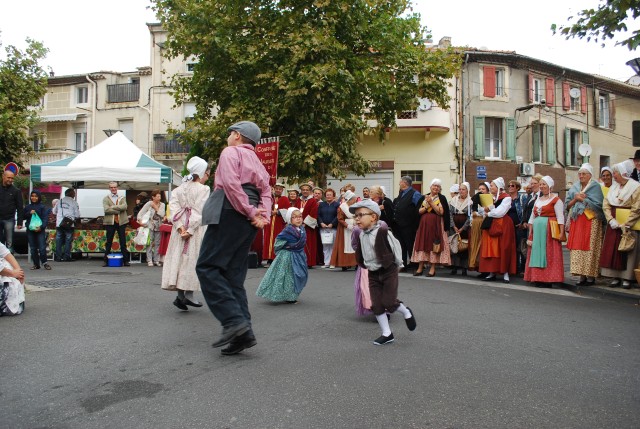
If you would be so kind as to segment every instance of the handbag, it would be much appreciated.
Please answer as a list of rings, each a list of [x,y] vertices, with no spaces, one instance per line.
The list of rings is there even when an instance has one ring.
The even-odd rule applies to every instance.
[[[457,244],[458,249],[458,253],[463,253],[467,251],[468,249],[469,243],[467,239],[462,239],[459,233],[458,235]]]
[[[449,237],[450,250],[451,254],[456,254],[459,252],[458,243],[459,234],[454,234]]]
[[[159,228],[160,232],[167,233],[171,233],[173,228],[172,224],[164,223],[162,224],[161,224]]]
[[[441,253],[442,249],[441,241],[438,239],[437,239],[433,241],[433,245],[432,252],[437,254]]]
[[[34,213],[31,217],[29,225],[29,230],[31,231],[35,231],[39,230],[42,226],[42,221],[38,214]]]
[[[618,251],[623,252],[629,252],[633,250],[635,246],[636,238],[635,234],[633,233],[631,229],[627,228],[623,228],[621,239],[618,246]]]
[[[142,246],[146,246],[148,243],[150,236],[148,227],[140,227],[137,231],[136,235],[133,240],[136,245]]]
[[[332,229],[328,228],[322,228],[320,231],[321,239],[321,243],[324,244],[332,244],[334,241],[334,237],[335,235]]]
[[[489,235],[492,237],[499,237],[502,235],[503,231],[503,218],[494,218],[494,219],[489,230]]]
[[[59,226],[59,227],[69,229],[74,227],[75,225],[75,218],[68,216],[64,214],[64,210],[62,204],[62,202],[59,202],[61,211],[63,216],[63,217]]]
[[[147,210],[147,211],[140,219],[138,223],[142,226],[148,226],[148,224],[151,218],[151,210]]]

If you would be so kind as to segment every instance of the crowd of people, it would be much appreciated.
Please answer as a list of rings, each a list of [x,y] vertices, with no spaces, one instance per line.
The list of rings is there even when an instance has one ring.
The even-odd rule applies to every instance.
[[[298,208],[302,215],[302,227],[306,234],[305,252],[309,269],[319,266],[346,270],[357,267],[356,252],[351,237],[357,226],[351,207],[360,201],[370,200],[376,203],[380,211],[380,221],[389,227],[400,244],[404,272],[432,277],[437,275],[436,267],[448,267],[452,275],[468,275],[471,270],[483,281],[501,280],[509,284],[513,276],[518,276],[535,286],[548,288],[564,282],[563,243],[569,249],[571,273],[579,277],[578,286],[592,285],[599,275],[611,278],[610,287],[633,288],[640,252],[636,246],[625,245],[638,237],[634,224],[640,220],[640,184],[631,178],[635,171],[633,162],[627,161],[611,167],[603,167],[599,175],[594,174],[593,167],[587,163],[580,167],[575,182],[568,191],[563,201],[555,190],[553,177],[538,175],[531,177],[525,187],[516,179],[507,181],[500,177],[473,187],[468,181],[452,186],[447,193],[443,192],[441,180],[433,178],[426,193],[422,194],[413,188],[411,177],[401,177],[398,195],[392,200],[387,196],[384,187],[375,185],[364,188],[361,196],[356,195],[355,185],[347,184],[337,192],[332,188],[322,189],[308,182],[294,188],[279,182],[274,188],[274,204],[271,223],[265,228],[262,257],[268,264],[275,259],[276,237],[287,226],[286,213],[290,207]]]

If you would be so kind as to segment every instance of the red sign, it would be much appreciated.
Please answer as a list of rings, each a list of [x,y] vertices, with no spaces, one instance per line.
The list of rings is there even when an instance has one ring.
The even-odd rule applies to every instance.
[[[278,136],[273,138],[269,138],[261,139],[260,143],[256,147],[256,154],[266,169],[270,176],[270,186],[274,186],[276,182],[277,178],[278,153],[279,145],[279,140]]]

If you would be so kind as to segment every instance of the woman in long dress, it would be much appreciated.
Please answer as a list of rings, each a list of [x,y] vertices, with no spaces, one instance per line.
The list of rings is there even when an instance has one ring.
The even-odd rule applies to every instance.
[[[412,262],[418,262],[418,267],[413,276],[418,276],[423,273],[425,262],[429,262],[430,268],[426,276],[431,277],[435,276],[436,265],[451,265],[451,259],[447,231],[449,230],[450,222],[449,204],[446,199],[441,193],[441,180],[436,178],[431,181],[430,188],[430,193],[426,194],[423,202],[418,212],[421,216],[411,259]],[[434,244],[440,243],[440,252],[434,252]]]
[[[470,189],[470,183],[464,182],[459,185],[457,196],[453,197],[450,203],[451,223],[451,231],[454,235],[459,234],[461,240],[469,240],[469,231],[471,223],[471,216],[472,200],[469,195]],[[451,273],[453,275],[457,274],[457,270],[461,268],[463,277],[467,275],[468,262],[469,258],[467,249],[451,255],[452,268]]]
[[[307,260],[305,252],[306,236],[302,213],[299,208],[290,207],[285,214],[287,225],[275,239],[275,258],[261,281],[255,295],[276,302],[296,303],[300,293],[307,283],[308,273]]]
[[[330,267],[341,267],[344,272],[350,267],[356,267],[357,263],[355,257],[355,251],[351,244],[351,235],[355,225],[354,215],[349,212],[349,206],[353,205],[356,201],[357,197],[350,189],[344,192],[344,201],[340,206],[337,214],[338,224],[334,246],[330,262]]]
[[[593,285],[599,274],[599,263],[602,247],[604,214],[602,208],[604,198],[601,185],[593,179],[593,167],[586,162],[580,168],[578,172],[579,181],[572,186],[568,192],[565,204],[570,218],[567,247],[570,251],[570,270],[572,275],[581,276],[577,286]]]
[[[482,232],[479,271],[488,273],[482,280],[489,281],[495,280],[497,274],[503,274],[503,281],[508,284],[510,280],[509,274],[516,274],[515,232],[514,225],[507,213],[511,206],[511,197],[504,191],[505,187],[504,179],[499,177],[490,183],[490,192],[493,197],[494,204],[484,208],[486,218],[482,226]],[[483,228],[490,224],[490,228]]]
[[[471,218],[468,252],[468,270],[478,270],[481,241],[481,227],[484,217],[484,212],[482,209],[480,202],[480,195],[485,194],[489,194],[489,183],[480,183],[478,187],[478,192],[472,197]],[[478,277],[486,277],[487,273],[480,273]]]
[[[181,310],[188,310],[188,306],[201,307],[202,303],[194,298],[193,291],[200,291],[200,284],[195,271],[195,267],[200,251],[201,244],[206,228],[202,223],[202,210],[211,190],[203,184],[208,178],[207,162],[198,157],[192,157],[187,164],[187,168],[190,174],[183,179],[184,183],[173,191],[169,202],[170,214],[169,219],[173,224],[170,240],[164,260],[161,287],[166,290],[178,292],[173,304]]]
[[[603,210],[608,224],[605,231],[605,237],[600,260],[601,276],[613,278],[610,287],[619,287],[622,282],[622,287],[627,289],[631,288],[631,281],[635,278],[634,270],[638,265],[640,257],[640,244],[637,231],[631,229],[631,233],[635,238],[636,244],[632,250],[627,252],[620,252],[618,248],[622,234],[622,228],[628,231],[640,218],[640,184],[630,178],[634,166],[629,161],[613,165],[613,182],[606,197],[603,202]],[[622,226],[617,220],[617,212],[621,210],[628,210],[628,217]]]
[[[524,280],[528,282],[534,282],[539,287],[552,287],[552,283],[562,283],[564,279],[564,268],[562,244],[566,239],[564,220],[564,204],[557,194],[552,193],[554,182],[550,176],[544,176],[540,181],[540,194],[534,205],[532,214],[528,222],[528,239],[527,243],[529,247]],[[553,235],[553,221],[557,225],[560,235],[554,239]]]

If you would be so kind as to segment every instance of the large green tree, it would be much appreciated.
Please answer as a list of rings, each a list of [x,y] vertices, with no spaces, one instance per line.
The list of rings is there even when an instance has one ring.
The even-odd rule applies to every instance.
[[[369,170],[369,165],[357,151],[362,133],[383,133],[384,129],[395,125],[396,112],[417,107],[419,97],[426,97],[442,106],[448,106],[447,80],[458,71],[459,58],[453,50],[428,49],[426,42],[428,31],[420,24],[420,16],[411,12],[411,2],[403,0],[247,0],[155,0],[155,10],[170,39],[165,45],[167,57],[195,56],[198,60],[192,77],[176,76],[171,81],[178,103],[189,100],[197,104],[197,112],[190,131],[182,134],[183,140],[207,142],[207,154],[215,159],[225,144],[225,128],[239,119],[255,120],[267,136],[281,136],[279,175],[295,178],[312,177],[322,181],[327,175],[343,176],[346,168],[362,175]],[[368,128],[365,118],[377,120],[378,130]]]
[[[25,50],[21,50],[11,44],[5,48],[6,58],[0,60],[0,165],[4,166],[6,162],[13,161],[20,165],[23,157],[33,151],[28,135],[28,130],[37,124],[38,120],[36,108],[39,104],[47,89],[47,74],[40,64],[45,57],[48,51],[41,43],[27,38],[27,46]]]
[[[640,15],[640,0],[607,0],[601,2],[597,9],[583,9],[574,16],[567,17],[570,25],[562,25],[552,24],[551,29],[555,35],[557,31],[568,39],[573,38],[584,38],[588,41],[594,41],[604,47],[607,40],[612,40],[618,37],[623,37],[615,44],[625,46],[630,50],[635,50],[640,44],[640,29],[634,29],[628,34],[628,23],[638,26],[636,20]]]

